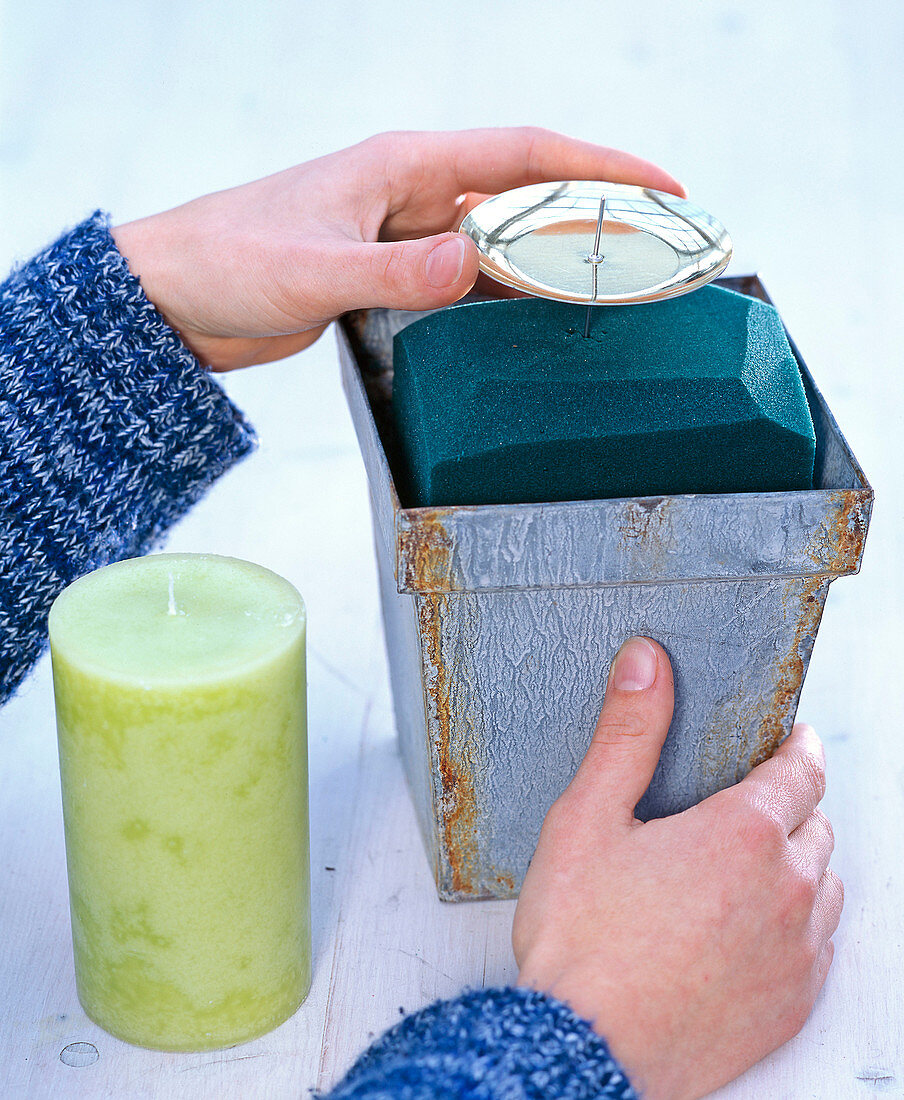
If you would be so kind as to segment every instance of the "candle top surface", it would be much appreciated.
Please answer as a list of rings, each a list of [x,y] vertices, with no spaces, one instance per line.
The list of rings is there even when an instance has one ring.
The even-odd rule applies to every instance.
[[[49,618],[52,651],[79,669],[108,679],[136,682],[144,686],[176,687],[219,680],[273,659],[297,642],[305,627],[305,609],[300,595],[288,581],[263,567],[242,560],[212,555],[160,554],[119,562],[82,577],[65,589],[52,606]]]

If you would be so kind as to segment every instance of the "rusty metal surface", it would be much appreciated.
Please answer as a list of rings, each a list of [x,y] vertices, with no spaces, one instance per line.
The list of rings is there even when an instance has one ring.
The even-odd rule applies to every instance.
[[[607,667],[619,643],[632,633],[654,635],[671,654],[678,686],[675,717],[656,775],[638,811],[644,818],[675,812],[738,779],[781,740],[790,728],[829,579],[815,577],[701,584],[603,586],[599,588],[405,596],[386,583],[383,594],[401,742],[410,780],[416,770],[421,779],[411,785],[443,899],[516,895],[546,810],[570,779],[589,742],[605,686]],[[398,618],[415,607],[422,674],[401,691],[397,671],[404,648]]]
[[[637,811],[646,818],[676,811],[735,781],[772,752],[790,729],[830,581],[860,568],[873,493],[798,354],[817,435],[817,489],[805,492],[407,510],[401,506],[393,477],[391,420],[385,407],[371,415],[391,391],[386,378],[365,384],[351,341],[340,332],[343,378],[370,480],[390,670],[402,756],[441,897],[449,899],[515,896],[548,807],[572,777],[592,734],[609,662],[622,639],[639,632],[657,638],[670,653],[676,673],[676,711],[658,769]],[[752,276],[727,284],[769,301],[762,284]]]
[[[787,593],[783,603],[784,621],[794,625],[794,635],[786,649],[780,655],[773,673],[774,685],[768,700],[762,709],[751,712],[751,716],[758,724],[755,748],[747,762],[749,768],[753,768],[770,757],[790,730],[823,611],[830,581],[827,577],[818,576],[805,579],[798,590]]]
[[[416,604],[422,644],[423,675],[435,813],[437,818],[437,856],[435,872],[440,897],[451,900],[479,895],[492,896],[492,885],[483,881],[488,867],[497,861],[495,854],[487,850],[480,820],[481,809],[486,803],[486,791],[478,794],[491,767],[482,742],[481,704],[474,696],[474,670],[468,658],[467,647],[462,645],[469,626],[466,609],[457,605],[462,598],[441,594],[416,597]]]
[[[419,509],[416,522],[411,523],[406,512],[401,515],[397,527],[397,561],[396,568],[399,591],[425,593],[448,592],[457,588],[452,566],[454,539],[446,527],[452,517],[450,509]]]
[[[538,504],[402,510],[398,515],[397,576],[400,592],[463,592],[544,587],[573,587],[612,584],[709,580],[714,578],[751,579],[766,576],[805,576],[816,570],[838,576],[858,571],[873,497],[870,489],[797,492],[711,496],[682,496]]]
[[[375,528],[385,630],[390,655],[390,672],[401,755],[440,896],[448,900],[497,894],[515,888],[512,876],[498,869],[481,812],[488,802],[483,784],[491,770],[481,743],[483,720],[479,685],[470,657],[479,623],[457,604],[463,597],[444,593],[415,596],[399,595],[391,569],[392,556]],[[491,881],[483,880],[491,867]]]

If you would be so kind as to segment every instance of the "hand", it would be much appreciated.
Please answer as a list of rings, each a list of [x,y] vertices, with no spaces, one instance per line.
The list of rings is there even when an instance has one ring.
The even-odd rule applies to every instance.
[[[178,208],[113,229],[114,240],[150,299],[203,363],[221,371],[283,357],[310,345],[333,319],[349,310],[374,306],[422,310],[451,304],[467,292],[478,275],[477,247],[467,237],[449,232],[480,197],[533,182],[573,178],[635,183],[684,195],[682,187],[664,171],[636,157],[536,128],[429,133],[389,133],[238,188],[202,197]]]
[[[841,882],[827,867],[833,846],[830,824],[816,807],[824,792],[824,758],[820,741],[808,726],[799,725],[773,756],[737,784],[681,814],[641,824],[632,814],[652,775],[673,713],[673,685],[669,660],[657,644],[635,638],[620,649],[610,673],[605,702],[592,743],[574,781],[549,811],[515,911],[513,938],[520,983],[549,993],[568,1004],[605,1038],[644,1100],[692,1100],[731,1080],[800,1030],[827,975],[843,901]]]

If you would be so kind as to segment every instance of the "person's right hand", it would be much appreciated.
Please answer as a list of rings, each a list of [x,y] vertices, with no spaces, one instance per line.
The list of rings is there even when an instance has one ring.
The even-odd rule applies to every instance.
[[[842,883],[828,867],[834,841],[828,819],[816,808],[825,790],[823,746],[810,728],[800,724],[772,757],[735,786],[676,816],[640,823],[632,812],[653,774],[672,715],[673,684],[669,660],[658,644],[635,638],[621,648],[610,672],[605,702],[592,743],[574,780],[548,813],[517,907],[512,935],[520,982],[566,1002],[604,1037],[644,1100],[694,1100],[729,1081],[801,1030],[827,975],[843,901]]]
[[[502,128],[440,133],[388,133],[276,174],[113,229],[114,240],[150,299],[202,363],[220,371],[289,356],[314,342],[329,323],[346,311],[374,306],[413,310],[437,308],[460,300],[478,276],[478,250],[470,237],[454,232],[466,211],[484,195],[542,181],[585,179],[636,184],[684,195],[683,187],[665,170],[630,154],[534,128]]]

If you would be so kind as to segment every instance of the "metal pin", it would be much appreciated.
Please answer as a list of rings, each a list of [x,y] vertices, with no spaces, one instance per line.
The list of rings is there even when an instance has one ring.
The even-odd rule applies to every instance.
[[[587,256],[587,262],[591,263],[592,277],[591,304],[588,304],[583,335],[585,339],[589,337],[593,306],[592,302],[596,299],[598,287],[598,266],[603,262],[605,257],[600,252],[601,236],[605,213],[606,197],[601,196],[593,252]]]

